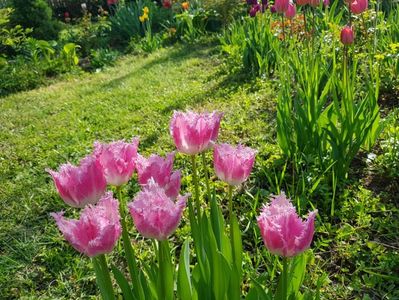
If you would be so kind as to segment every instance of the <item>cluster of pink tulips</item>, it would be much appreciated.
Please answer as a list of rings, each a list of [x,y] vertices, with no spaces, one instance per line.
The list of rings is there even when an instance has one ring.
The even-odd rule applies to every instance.
[[[173,271],[176,267],[171,267],[170,251],[167,242],[168,237],[174,233],[179,224],[186,206],[188,204],[192,231],[200,232],[201,236],[192,233],[198,261],[210,254],[201,254],[202,249],[208,247],[204,242],[208,234],[201,226],[201,218],[207,218],[207,206],[201,201],[196,159],[200,153],[203,159],[208,202],[212,197],[205,154],[208,150],[213,149],[213,165],[217,177],[228,184],[229,196],[230,229],[231,239],[234,240],[234,219],[232,196],[233,187],[241,184],[247,180],[253,168],[256,151],[242,145],[216,144],[223,114],[216,112],[199,114],[192,112],[175,112],[170,123],[170,133],[178,151],[191,157],[193,169],[194,197],[194,207],[188,195],[180,196],[182,172],[173,170],[175,153],[170,153],[163,157],[152,155],[146,158],[138,153],[139,140],[136,138],[131,142],[118,141],[107,144],[95,142],[93,153],[83,159],[77,167],[68,163],[61,166],[58,172],[49,170],[59,194],[65,203],[75,208],[83,208],[79,220],[66,219],[63,212],[51,214],[54,218],[65,239],[78,251],[92,258],[97,277],[97,282],[104,299],[114,299],[115,295],[107,261],[104,254],[112,252],[122,233],[125,254],[134,289],[126,289],[126,284],[121,286],[125,298],[140,299],[148,299],[154,297],[160,299],[172,299],[176,296],[173,280]],[[257,220],[264,243],[270,252],[287,258],[296,256],[310,247],[314,232],[314,224],[316,212],[311,213],[306,221],[302,221],[298,216],[294,207],[284,194],[272,198],[271,203],[265,205]],[[126,212],[129,211],[137,230],[143,237],[159,241],[158,269],[159,277],[156,296],[147,295],[142,280],[138,274],[142,271],[137,266],[126,223]],[[137,180],[142,189],[130,203],[126,203],[122,193],[122,187],[132,179],[135,170],[137,174]],[[114,198],[113,192],[107,191],[107,185],[114,186],[118,200]],[[242,274],[240,261],[236,271]],[[115,273],[115,277],[120,280],[121,273]],[[288,273],[288,267],[283,272]],[[282,299],[288,299],[286,294]]]
[[[293,19],[297,12],[296,6],[304,6],[308,5],[314,8],[319,7],[322,3],[324,7],[328,7],[330,4],[330,0],[296,0],[295,2],[292,0],[274,0],[274,3],[270,7],[270,12],[281,14],[282,18]],[[352,45],[355,37],[354,33],[354,29],[352,23],[352,14],[360,14],[366,11],[368,7],[368,0],[345,0],[346,5],[347,4],[349,13],[350,13],[348,25],[344,26],[341,31],[341,41],[345,46]],[[247,4],[250,6],[249,11],[249,15],[254,18],[258,12],[265,12],[269,6],[269,2],[266,0],[262,0],[259,5],[258,0],[247,0]],[[306,23],[306,17],[304,14],[305,18]]]

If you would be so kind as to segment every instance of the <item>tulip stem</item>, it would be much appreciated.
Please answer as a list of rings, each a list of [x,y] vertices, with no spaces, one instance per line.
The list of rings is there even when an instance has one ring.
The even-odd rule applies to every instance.
[[[173,270],[170,252],[169,244],[167,240],[159,241],[158,248],[159,253],[158,256],[159,269],[158,270],[158,298],[165,300],[172,300],[174,297],[174,291]]]
[[[287,300],[289,296],[288,293],[288,275],[289,269],[288,271],[289,266],[288,259],[287,257],[283,257],[283,268],[282,277],[283,275],[282,282],[282,293],[283,297],[282,298],[283,300]]]
[[[193,179],[195,191],[195,201],[197,212],[198,220],[200,220],[201,214],[201,209],[199,195],[199,186],[197,170],[196,157],[197,156],[193,155],[191,157],[192,163]]]
[[[137,262],[136,262],[134,250],[131,244],[126,224],[125,202],[123,200],[122,191],[122,187],[120,186],[116,188],[117,196],[119,201],[120,207],[121,220],[122,232],[122,240],[129,271],[130,276],[133,284],[133,290],[138,299],[145,299],[144,292],[140,283],[139,283]]]
[[[232,200],[233,196],[233,186],[229,185],[228,188],[228,195],[229,205],[228,203],[229,211],[229,216],[230,222],[232,221],[233,213],[233,204]]]
[[[211,193],[209,181],[209,174],[206,162],[206,157],[205,152],[202,152],[202,159],[203,165],[205,176],[205,180],[207,193],[208,201],[211,201]]]
[[[96,275],[96,278],[97,284],[100,290],[101,296],[103,300],[115,300],[115,296],[109,271],[106,259],[104,254],[102,254],[95,257],[93,257],[92,260]]]

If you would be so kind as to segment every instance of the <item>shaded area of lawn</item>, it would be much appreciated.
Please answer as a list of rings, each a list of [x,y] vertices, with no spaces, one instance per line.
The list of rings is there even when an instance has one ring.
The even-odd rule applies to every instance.
[[[192,49],[181,47],[165,49],[147,57],[128,56],[120,60],[116,67],[99,74],[86,75],[46,87],[0,99],[0,196],[1,200],[0,217],[0,298],[31,296],[48,298],[61,297],[72,299],[96,294],[94,278],[86,259],[80,256],[62,240],[48,213],[65,209],[70,216],[73,212],[61,202],[53,187],[50,178],[44,171],[47,167],[55,169],[62,163],[69,161],[75,163],[82,157],[91,152],[94,140],[110,141],[116,139],[128,139],[137,135],[141,137],[140,150],[146,153],[153,152],[164,153],[173,149],[168,128],[169,120],[174,110],[190,108],[204,110],[220,109],[225,112],[221,135],[221,140],[238,141],[258,145],[266,139],[272,141],[273,129],[273,102],[268,87],[249,93],[246,88],[237,88],[232,91],[220,88],[223,80],[217,72],[219,61],[211,52],[215,49],[205,46]],[[185,170],[186,160],[179,156],[177,166]]]

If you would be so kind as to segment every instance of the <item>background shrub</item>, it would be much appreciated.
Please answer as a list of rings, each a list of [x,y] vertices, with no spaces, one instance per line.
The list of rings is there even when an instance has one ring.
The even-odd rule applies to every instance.
[[[11,16],[11,24],[15,26],[20,25],[25,28],[32,28],[33,30],[32,35],[37,38],[47,40],[56,39],[59,31],[61,27],[60,23],[52,19],[52,11],[51,9],[45,0],[12,0],[11,4],[14,10]]]

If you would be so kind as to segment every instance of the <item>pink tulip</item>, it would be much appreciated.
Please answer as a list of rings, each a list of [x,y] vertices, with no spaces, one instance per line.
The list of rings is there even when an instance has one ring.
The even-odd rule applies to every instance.
[[[320,0],[309,0],[309,5],[313,7],[318,7],[320,4]]]
[[[214,167],[216,174],[222,181],[226,182],[231,185],[238,185],[246,181],[250,174],[252,170],[254,164],[255,156],[256,151],[248,147],[245,147],[241,145],[234,147],[228,144],[221,144],[219,145],[215,145],[213,154],[214,160]]]
[[[198,114],[190,111],[185,113],[181,112],[174,112],[174,114],[170,124],[170,133],[173,138],[178,151],[190,155],[195,155],[211,147],[211,143],[217,140],[221,119],[223,114],[218,112]]]
[[[308,219],[304,221],[298,216],[294,207],[283,192],[281,195],[273,196],[270,204],[264,206],[261,214],[257,219],[258,223],[265,245],[271,253],[287,257],[292,257],[297,255],[309,248],[314,234],[314,224],[317,211],[309,213]]]
[[[152,180],[150,180],[147,186],[143,187],[143,190],[137,194],[133,201],[128,204],[129,210],[137,229],[144,237],[156,239],[160,241],[164,240],[175,231],[181,219],[182,213],[189,195],[182,196],[178,195],[176,203],[166,195],[164,190],[156,183]]]
[[[354,40],[354,34],[353,29],[352,27],[347,25],[348,26],[343,27],[343,28],[341,32],[341,42],[345,45],[349,45],[353,44]]]
[[[59,229],[63,234],[64,238],[78,251],[90,257],[93,257],[102,254],[111,252],[120,236],[121,232],[120,218],[118,209],[119,205],[118,201],[114,199],[111,192],[107,192],[100,200],[96,206],[89,205],[83,210],[79,220],[71,219],[69,220],[63,217],[63,212],[53,213],[51,215],[55,220]]]
[[[105,179],[102,166],[94,156],[88,156],[81,160],[79,166],[74,166],[69,163],[61,165],[58,173],[49,169],[45,170],[49,172],[53,179],[58,192],[63,201],[73,207],[81,208],[89,204],[94,204],[99,200],[106,190],[106,179]]]
[[[147,159],[139,154],[136,163],[136,167],[138,176],[138,180],[141,186],[146,185],[151,178],[161,187],[164,189],[167,196],[174,199],[178,196],[180,190],[181,184],[181,171],[176,171],[172,173],[174,157],[175,153],[173,152],[168,154],[166,158],[163,158],[157,155],[152,155]]]
[[[302,6],[308,4],[309,4],[309,0],[297,0],[296,3],[297,5]]]
[[[105,176],[107,180],[107,183],[116,186],[120,186],[128,182],[132,176],[135,168],[135,162],[137,155],[137,150],[139,141],[137,137],[130,143],[126,143],[123,141],[119,141],[113,142],[109,144],[103,144],[96,142],[94,145],[95,149],[95,153],[104,169]]]
[[[289,5],[289,6],[286,12],[285,13],[286,18],[291,19],[293,19],[295,17],[296,13],[296,7],[294,3],[293,5],[292,1]]]
[[[288,9],[290,1],[291,0],[275,0],[274,5],[275,8],[277,13],[285,13]]]
[[[330,4],[330,0],[323,0],[323,5],[324,7],[328,7]]]
[[[368,6],[368,0],[355,0],[350,3],[350,9],[352,13],[356,14],[360,14],[367,10]]]

